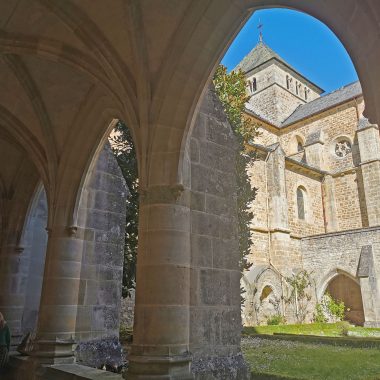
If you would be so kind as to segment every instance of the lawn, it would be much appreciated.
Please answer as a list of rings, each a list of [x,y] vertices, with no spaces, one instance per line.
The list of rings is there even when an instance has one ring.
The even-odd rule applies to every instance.
[[[268,334],[278,333],[311,335],[328,336],[337,337],[342,335],[342,323],[313,323],[309,324],[281,325],[258,326],[252,327],[244,327],[243,331],[243,335]],[[356,326],[350,326],[348,329],[348,336],[369,337],[380,337],[380,328],[367,328]]]
[[[380,349],[339,347],[335,346],[314,344],[308,344],[283,340],[268,340],[263,338],[252,336],[245,336],[242,341],[242,349],[246,359],[251,367],[252,375],[252,379],[260,378],[259,374],[268,375],[267,379],[277,376],[282,376],[282,378],[296,379],[341,380],[369,380],[380,379]]]

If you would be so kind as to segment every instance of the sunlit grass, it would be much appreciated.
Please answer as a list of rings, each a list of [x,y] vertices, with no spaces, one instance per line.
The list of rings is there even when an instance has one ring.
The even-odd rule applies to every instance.
[[[250,365],[253,376],[252,379],[255,379],[255,374],[267,374],[267,375],[288,377],[292,379],[345,380],[369,380],[380,379],[380,349],[366,348],[362,349],[357,348],[341,347],[329,345],[309,344],[294,342],[283,340],[268,340],[252,336],[243,339],[242,345],[242,349],[246,359]]]

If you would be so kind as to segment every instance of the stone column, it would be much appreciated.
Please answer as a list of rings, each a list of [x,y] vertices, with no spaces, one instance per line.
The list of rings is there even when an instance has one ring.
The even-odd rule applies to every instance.
[[[25,298],[25,294],[28,272],[28,266],[29,262],[28,258],[24,253],[24,248],[16,244],[9,243],[3,246],[0,256],[0,309],[10,327],[12,336],[12,347],[14,350],[21,341],[22,331],[22,319],[24,308]]]
[[[368,120],[362,118],[359,122],[357,134],[359,146],[362,176],[363,180],[364,194],[369,226],[380,225],[380,147],[379,130],[377,125],[368,123]]]
[[[334,180],[331,175],[326,175],[322,184],[322,190],[324,207],[325,215],[325,228],[326,232],[333,232],[338,230],[338,224],[336,212],[335,193],[335,189]]]
[[[73,361],[73,347],[75,336],[78,305],[82,303],[79,291],[83,244],[83,239],[76,235],[77,229],[73,227],[54,226],[49,231],[43,284],[38,322],[37,332],[30,355],[37,357],[41,363],[65,363]]]
[[[308,135],[304,146],[306,157],[306,163],[311,166],[322,170],[324,169],[323,152],[323,147],[324,143],[322,139],[322,131],[318,131]]]
[[[127,376],[128,380],[143,379],[192,379],[190,368],[191,359],[189,355],[190,295],[190,193],[178,184],[173,186],[156,186],[148,189],[142,196],[140,207],[139,224],[139,249],[137,259],[137,276],[136,299],[134,327],[134,338]]]

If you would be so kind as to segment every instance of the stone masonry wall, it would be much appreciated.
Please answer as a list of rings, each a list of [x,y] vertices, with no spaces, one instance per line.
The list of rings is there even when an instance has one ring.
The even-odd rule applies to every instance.
[[[296,136],[300,136],[305,139],[314,132],[318,131],[322,131],[321,135],[324,142],[323,148],[321,153],[323,156],[323,166],[321,169],[333,173],[337,214],[337,221],[338,229],[342,230],[356,228],[367,225],[367,220],[362,177],[360,169],[352,171],[353,168],[359,164],[360,158],[356,136],[358,119],[356,105],[354,101],[327,111],[317,117],[312,117],[293,126],[284,130],[280,137],[280,142],[287,155],[293,154],[293,142]],[[343,158],[337,157],[334,152],[335,143],[338,137],[346,137],[352,142],[352,152]],[[361,103],[358,106],[361,111]]]
[[[332,233],[304,238],[301,242],[301,248],[303,253],[304,265],[305,269],[313,273],[316,283],[316,291],[320,295],[327,283],[336,272],[337,270],[347,274],[354,278],[357,277],[358,266],[362,247],[370,245],[378,250],[380,246],[380,227],[369,228]],[[374,263],[378,267],[380,262]]]
[[[210,89],[205,95],[190,140],[191,178],[191,266],[190,349],[193,355],[192,370],[197,378],[218,379],[230,379],[245,378],[246,368],[240,350],[241,317],[240,312],[240,273],[238,267],[239,253],[237,235],[237,216],[235,168],[236,142],[232,131],[214,91]]]
[[[324,227],[324,221],[322,199],[321,182],[290,170],[286,170],[286,180],[287,196],[289,215],[289,225],[292,235],[301,236],[313,235],[325,232]],[[304,187],[306,191],[306,195],[304,200],[305,210],[305,220],[300,219],[298,218],[297,197],[297,188],[300,186]]]
[[[84,227],[84,237],[85,241],[83,258],[82,262],[80,296],[78,303],[80,309],[77,322],[77,333],[81,341],[113,336],[119,337],[119,316],[121,297],[125,219],[125,204],[128,191],[120,169],[108,143],[106,143],[102,151],[100,152],[94,167],[89,175],[87,183],[83,191],[79,213],[79,225]]]

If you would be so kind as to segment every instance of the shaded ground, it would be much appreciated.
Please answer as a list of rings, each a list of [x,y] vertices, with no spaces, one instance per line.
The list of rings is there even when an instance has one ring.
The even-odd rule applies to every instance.
[[[242,349],[245,357],[251,367],[254,380],[256,375],[264,374],[293,379],[344,380],[371,380],[380,379],[380,350],[371,348],[354,348],[315,344],[308,344],[283,340],[269,340],[252,336],[242,338]]]

